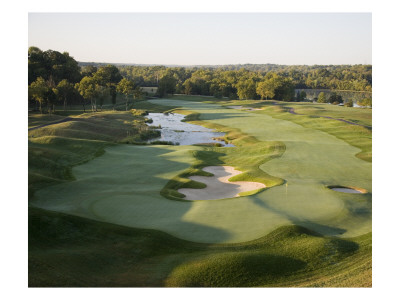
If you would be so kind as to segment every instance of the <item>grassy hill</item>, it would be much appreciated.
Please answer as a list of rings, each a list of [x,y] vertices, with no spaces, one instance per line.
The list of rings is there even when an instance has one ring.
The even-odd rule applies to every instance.
[[[150,135],[140,113],[107,111],[100,113],[74,114],[73,120],[29,131],[29,286],[321,286],[372,286],[371,243],[371,178],[369,156],[371,152],[371,130],[335,120],[314,117],[317,107],[323,107],[323,115],[329,115],[330,108],[324,105],[312,107],[296,104],[295,110],[310,115],[293,115],[285,108],[288,104],[276,105],[271,102],[250,101],[243,104],[264,109],[258,112],[224,108],[233,103],[202,97],[181,97],[171,99],[137,102],[136,108],[158,111],[177,109],[192,113],[187,120],[227,132],[226,138],[237,146],[232,148],[156,145],[152,146],[122,145],[128,143],[141,143]],[[202,165],[234,165],[245,172],[245,177],[266,181],[271,188],[255,195],[215,201],[177,201],[163,197],[160,192],[164,191],[179,199],[174,193],[190,174],[197,173]],[[352,195],[335,192],[326,188],[330,184],[353,185],[368,189],[368,194]],[[332,109],[332,116],[368,124],[368,115],[357,112],[353,114]],[[30,127],[60,120],[64,116],[30,116]]]

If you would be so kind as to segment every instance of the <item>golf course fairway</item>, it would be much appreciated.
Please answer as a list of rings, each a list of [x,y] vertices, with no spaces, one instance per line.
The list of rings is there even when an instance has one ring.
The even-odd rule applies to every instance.
[[[361,150],[323,131],[304,127],[289,121],[273,118],[264,111],[246,111],[226,108],[219,105],[189,101],[163,99],[150,101],[155,104],[172,106],[200,114],[200,120],[238,130],[261,141],[274,141],[284,143],[286,148],[281,156],[261,164],[259,168],[270,175],[283,179],[285,183],[262,191],[254,195],[210,201],[175,201],[164,197],[159,193],[170,180],[190,167],[196,161],[193,152],[206,148],[201,146],[180,146],[158,145],[147,146],[119,145],[107,147],[103,155],[73,168],[74,181],[47,187],[36,192],[32,205],[49,210],[61,212],[124,226],[160,230],[186,240],[207,243],[232,243],[249,241],[264,236],[280,226],[294,224],[303,226],[325,235],[345,237],[353,237],[371,232],[371,217],[372,179],[371,164],[354,156]],[[350,194],[333,191],[326,187],[331,185],[350,186],[368,190],[366,194]],[[239,146],[218,151],[240,151]]]

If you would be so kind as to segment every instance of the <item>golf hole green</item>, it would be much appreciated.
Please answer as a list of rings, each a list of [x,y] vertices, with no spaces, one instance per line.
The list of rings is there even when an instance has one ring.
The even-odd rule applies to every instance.
[[[351,187],[335,185],[336,186],[328,186],[329,189],[339,192],[346,193],[360,194],[364,194],[367,193],[367,190],[360,188],[355,187]]]

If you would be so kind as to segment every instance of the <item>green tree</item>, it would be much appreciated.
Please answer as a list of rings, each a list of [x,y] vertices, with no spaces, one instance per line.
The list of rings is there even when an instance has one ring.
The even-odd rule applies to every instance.
[[[285,78],[281,76],[277,76],[279,77],[276,79],[275,98],[278,100],[291,101],[294,99],[295,95],[295,91],[293,83],[291,78]]]
[[[56,89],[51,87],[49,87],[46,92],[46,101],[48,109],[48,111],[50,114],[55,112],[55,105],[57,101]]]
[[[128,109],[128,97],[134,93],[134,82],[128,79],[124,78],[118,83],[117,87],[117,91],[125,95],[126,105],[126,112]]]
[[[329,96],[328,101],[329,103],[336,104],[343,103],[343,101],[342,96],[339,95],[335,92],[334,92]]]
[[[265,80],[258,83],[256,91],[259,96],[260,94],[261,99],[265,99],[269,98],[272,99],[275,95],[275,86],[273,82],[269,80]]]
[[[320,92],[318,96],[318,98],[317,102],[320,103],[327,103],[327,100],[324,92]]]
[[[343,104],[347,107],[353,107],[353,102],[350,98],[346,103]]]
[[[54,109],[57,98],[54,91],[54,82],[50,80],[44,80],[41,76],[29,85],[28,90],[28,97],[32,97],[35,101],[39,103],[39,108],[41,115],[43,112],[43,104],[46,104],[48,113],[53,113],[51,112],[56,110]]]
[[[192,92],[193,88],[193,84],[189,79],[185,81],[183,85],[184,89],[184,93],[187,95],[190,95]]]
[[[244,80],[240,80],[236,85],[237,91],[237,95],[238,95],[240,99],[254,99],[256,95],[256,84],[254,80],[249,78],[250,79]]]
[[[174,94],[176,86],[176,79],[173,75],[173,73],[169,70],[159,81],[158,89],[157,94],[161,97],[163,97],[168,94]]]
[[[46,95],[48,88],[48,86],[46,82],[42,77],[38,77],[35,81],[30,84],[29,88],[29,92],[32,98],[39,103],[39,109],[41,114],[43,113],[42,110],[42,106],[46,101]]]
[[[305,100],[306,96],[306,94],[304,90],[300,91],[302,92],[298,91],[297,90],[296,97],[296,101],[300,102]]]
[[[64,80],[60,81],[54,91],[58,98],[58,99],[63,101],[64,111],[66,110],[67,102],[68,102],[68,98],[72,96],[74,92],[74,85],[66,80],[67,79],[62,79]]]
[[[116,85],[121,81],[122,77],[117,67],[113,65],[108,65],[106,66],[100,67],[93,75],[93,77],[99,85],[110,87],[108,86],[112,85]]]
[[[88,99],[89,100],[91,104],[92,112],[93,112],[97,111],[97,107],[96,98],[98,96],[98,92],[97,81],[92,77],[85,76],[80,82],[77,87],[80,94],[81,94],[84,99]]]
[[[109,90],[111,97],[111,101],[113,106],[113,110],[115,110],[116,100],[117,93],[116,88],[116,86],[115,85],[111,85],[109,89]]]
[[[372,99],[370,98],[363,98],[362,100],[358,101],[358,103],[360,106],[371,107],[372,107]]]
[[[106,100],[110,93],[109,90],[109,88],[99,85],[96,85],[96,89],[97,97],[99,101],[100,109],[101,112],[102,110],[102,108],[105,100]]]
[[[140,98],[143,94],[143,93],[142,89],[138,86],[137,85],[134,89],[133,94],[133,98],[136,99],[140,99]]]
[[[92,65],[88,65],[81,68],[81,73],[83,77],[88,76],[93,76],[97,71],[98,70],[96,66]]]

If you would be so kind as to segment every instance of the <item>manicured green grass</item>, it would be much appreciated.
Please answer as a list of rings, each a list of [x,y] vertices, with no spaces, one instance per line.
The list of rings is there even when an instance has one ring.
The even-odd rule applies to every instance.
[[[347,107],[343,106],[327,104],[313,103],[294,103],[286,102],[282,105],[293,107],[295,112],[301,114],[312,116],[319,116],[332,117],[338,119],[342,119],[346,120],[351,121],[358,124],[368,126],[372,126],[372,109],[366,108]]]
[[[274,117],[294,122],[302,126],[324,131],[360,149],[360,152],[356,154],[357,157],[371,163],[372,159],[372,131],[361,126],[372,126],[372,110],[370,109],[347,107],[335,105],[316,103],[310,103],[286,102],[271,100],[236,100],[216,99],[194,96],[174,96],[173,99],[192,101],[198,101],[206,103],[214,103],[226,106],[237,105],[241,105],[245,107],[262,108],[264,111],[254,111],[254,113],[265,113]],[[360,126],[349,124],[342,121],[323,118],[318,118],[318,116],[323,117],[328,117],[336,119],[341,119],[362,125]],[[305,116],[292,114],[287,111],[291,108],[297,113]]]
[[[236,287],[243,286],[371,286],[371,234],[352,239],[343,239],[324,237],[302,227],[296,226],[288,226],[282,227],[259,239],[244,243],[223,245],[201,244],[181,240],[159,231],[131,228],[95,221],[84,218],[30,208],[29,217],[29,287],[114,287],[206,286]]]
[[[264,110],[257,113],[265,113],[276,118],[287,120],[298,124],[304,127],[320,130],[328,133],[360,149],[356,156],[361,159],[370,162],[372,161],[372,131],[364,127],[350,124],[337,120],[322,118],[316,118],[315,115],[327,116],[335,118],[342,119],[366,126],[371,126],[371,109],[366,109],[342,107],[326,104],[299,104],[285,103],[281,105],[264,105]],[[296,115],[288,113],[284,107],[286,105],[294,107],[295,111],[306,115]]]
[[[266,104],[264,111],[242,111],[229,109],[207,102],[160,99],[137,103],[140,109],[169,110],[179,107],[181,111],[192,112],[188,120],[229,133],[225,138],[236,144],[235,148],[188,146],[139,146],[114,144],[126,138],[125,126],[132,126],[131,120],[117,114],[99,120],[83,117],[76,125],[56,124],[30,133],[30,171],[53,182],[40,181],[34,184],[36,193],[30,204],[53,212],[30,208],[29,260],[30,286],[371,286],[371,164],[356,157],[360,150],[335,134],[334,123],[324,119],[317,123],[304,121],[310,117],[291,115],[279,107]],[[180,185],[170,186],[176,181],[184,180],[189,174],[198,173],[202,165],[231,165],[245,171],[245,176],[275,184],[286,183],[246,197],[212,201],[173,201],[159,194],[166,190],[171,193]],[[328,190],[327,185],[357,186],[368,190],[368,194],[346,194]]]
[[[200,113],[200,119],[225,129],[230,128],[236,137],[237,148],[227,148],[188,146],[122,146],[107,148],[105,154],[85,164],[74,168],[75,181],[40,190],[34,204],[40,207],[85,216],[91,218],[133,227],[158,229],[185,239],[202,242],[242,242],[260,237],[280,226],[295,223],[327,235],[357,236],[371,231],[371,164],[354,157],[359,150],[323,131],[304,127],[289,121],[274,118],[264,113],[256,113],[223,108],[212,104],[162,99],[150,101],[154,104],[180,106],[186,110]],[[244,178],[237,175],[236,180],[268,180],[269,185],[278,184],[285,180],[286,184],[271,188],[254,195],[226,200],[185,202],[168,200],[159,194],[166,189],[175,197],[180,196],[170,191],[176,189],[191,172],[198,172],[198,166],[212,164],[231,165],[245,171]],[[328,190],[327,185],[353,186],[366,189],[370,193],[353,195]],[[271,159],[282,151],[282,147],[274,148],[284,142],[286,151],[278,158]]]

